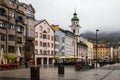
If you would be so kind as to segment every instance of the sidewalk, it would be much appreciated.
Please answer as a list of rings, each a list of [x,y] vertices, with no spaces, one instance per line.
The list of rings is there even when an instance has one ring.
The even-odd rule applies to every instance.
[[[113,65],[108,65],[101,68],[95,69],[85,70],[85,71],[83,70],[79,71],[75,71],[75,67],[73,66],[65,66],[65,74],[63,75],[58,75],[58,68],[56,67],[40,67],[40,80],[120,80],[120,64],[115,64]],[[30,68],[25,69],[12,70],[6,71],[0,71],[0,80],[26,80],[30,80]],[[11,77],[8,79],[9,78],[5,79],[5,76],[6,77]],[[118,70],[115,69],[118,68]],[[4,78],[2,78],[3,76]]]

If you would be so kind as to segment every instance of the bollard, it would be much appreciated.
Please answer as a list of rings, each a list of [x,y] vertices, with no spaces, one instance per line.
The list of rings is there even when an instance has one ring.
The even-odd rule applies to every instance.
[[[79,66],[81,65],[77,63],[75,66],[75,70],[78,71],[80,71],[81,66]]]
[[[58,74],[63,74],[64,76],[64,64],[63,63],[59,63],[58,68]]]
[[[92,63],[92,68],[94,68],[94,63]]]
[[[30,74],[31,80],[39,80],[39,67],[31,67],[31,76]]]

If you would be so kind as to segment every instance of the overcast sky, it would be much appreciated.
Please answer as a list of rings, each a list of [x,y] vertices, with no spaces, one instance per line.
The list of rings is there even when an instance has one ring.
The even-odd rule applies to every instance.
[[[116,31],[120,31],[120,0],[19,0],[20,2],[24,2],[28,4],[32,4],[35,9],[36,12],[35,16],[37,20],[39,20],[46,19],[49,23],[50,24],[56,24],[60,26],[61,28],[70,30],[71,29],[67,26],[71,25],[71,19],[73,16],[74,10],[76,7],[76,11],[78,15],[80,21],[79,22],[82,28],[80,29],[81,33],[88,31],[94,31],[94,33],[97,28],[98,30],[99,28],[100,32],[107,31],[107,32]]]

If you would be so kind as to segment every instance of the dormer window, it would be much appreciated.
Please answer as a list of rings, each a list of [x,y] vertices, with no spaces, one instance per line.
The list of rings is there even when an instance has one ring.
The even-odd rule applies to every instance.
[[[32,12],[30,10],[26,10],[25,14],[27,15],[25,16],[32,17],[33,17]]]
[[[14,11],[11,10],[9,13],[9,16],[13,18],[15,17],[15,15]]]
[[[9,4],[13,6],[15,3],[15,1],[14,0],[10,0]]]
[[[48,27],[47,32],[50,33],[50,29]]]
[[[40,26],[40,31],[42,31],[42,26]]]

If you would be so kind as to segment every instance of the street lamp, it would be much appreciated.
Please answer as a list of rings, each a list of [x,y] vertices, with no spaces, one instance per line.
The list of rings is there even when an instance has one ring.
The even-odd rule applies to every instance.
[[[96,69],[97,67],[98,58],[97,49],[97,33],[99,30],[100,29],[96,29]]]
[[[110,43],[108,43],[108,53],[109,61],[108,61],[110,64],[111,60],[110,49]]]

